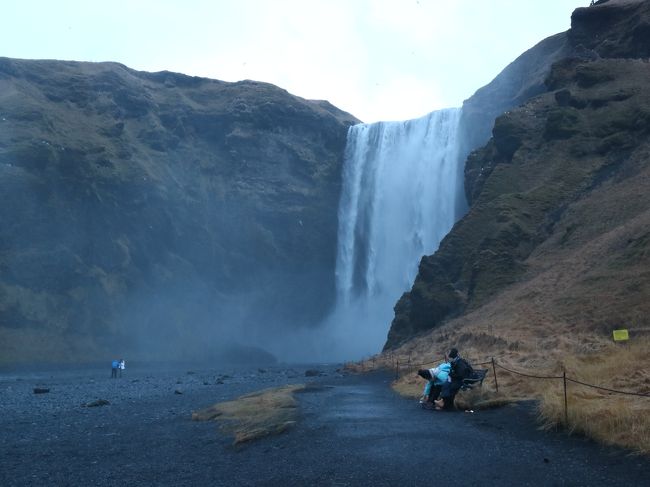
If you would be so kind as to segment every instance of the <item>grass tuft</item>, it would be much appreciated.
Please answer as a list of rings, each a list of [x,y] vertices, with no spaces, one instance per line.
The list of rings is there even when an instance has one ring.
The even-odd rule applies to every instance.
[[[267,436],[282,433],[292,426],[298,419],[297,403],[293,394],[304,389],[305,385],[289,385],[265,390],[245,395],[231,401],[222,402],[201,410],[192,413],[192,421],[220,421],[222,429],[233,436],[235,445],[261,438]]]

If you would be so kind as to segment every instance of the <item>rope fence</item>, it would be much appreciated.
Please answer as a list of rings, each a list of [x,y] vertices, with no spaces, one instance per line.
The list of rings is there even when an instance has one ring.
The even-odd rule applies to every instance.
[[[570,382],[578,384],[584,386],[609,392],[619,394],[636,396],[643,397],[650,397],[650,394],[616,390],[590,384],[589,384],[570,378],[565,379]]]
[[[640,397],[650,397],[650,393],[644,393],[618,390],[587,383],[573,378],[567,377],[565,371],[560,375],[551,376],[537,375],[519,371],[506,367],[499,363],[493,357],[488,361],[478,363],[465,359],[473,366],[491,365],[494,378],[496,392],[499,391],[497,372],[497,368],[501,369],[509,373],[528,378],[546,380],[563,380],[564,404],[565,422],[568,426],[568,400],[567,383],[574,383],[583,386],[615,394],[626,395]],[[390,358],[395,370],[395,380],[399,379],[401,370],[406,370],[407,375],[416,369],[435,364],[438,362],[431,362],[415,364],[411,362],[411,357],[401,363],[399,359],[395,359],[391,353]],[[374,367],[375,361],[373,356],[372,362]]]
[[[495,362],[495,365],[500,368],[514,374],[530,378],[543,379],[563,379],[563,376],[541,376],[523,373],[509,369]]]

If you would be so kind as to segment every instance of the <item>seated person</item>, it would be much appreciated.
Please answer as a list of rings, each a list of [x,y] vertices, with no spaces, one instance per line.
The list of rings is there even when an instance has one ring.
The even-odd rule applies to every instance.
[[[435,407],[434,402],[438,398],[443,386],[448,380],[448,376],[451,368],[450,364],[446,362],[443,362],[436,367],[429,369],[422,369],[418,370],[418,375],[428,381],[425,387],[423,395],[420,401],[424,408],[431,408]]]
[[[448,381],[443,384],[440,394],[440,398],[434,402],[436,408],[451,410],[454,406],[454,399],[456,394],[460,389],[463,383],[463,380],[472,376],[473,372],[472,368],[467,361],[460,356],[456,348],[451,348],[445,357],[449,361],[451,368]]]

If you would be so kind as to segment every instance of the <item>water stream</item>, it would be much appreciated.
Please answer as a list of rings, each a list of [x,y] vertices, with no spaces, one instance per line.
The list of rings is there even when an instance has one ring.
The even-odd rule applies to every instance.
[[[458,136],[461,109],[444,109],[415,120],[356,125],[349,129],[343,173],[343,184],[339,212],[338,246],[336,268],[337,305],[327,325],[341,344],[337,350],[354,358],[382,350],[393,315],[393,307],[400,296],[412,286],[421,256],[434,253],[443,237],[449,232],[457,217],[458,194],[462,189]]]

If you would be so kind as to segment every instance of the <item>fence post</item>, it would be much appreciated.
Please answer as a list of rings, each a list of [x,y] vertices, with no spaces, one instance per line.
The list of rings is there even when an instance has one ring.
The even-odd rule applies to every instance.
[[[398,380],[399,378],[399,359],[396,360],[395,375],[395,379]]]
[[[563,370],[563,375],[564,395],[565,416],[565,424],[568,429],[569,424],[568,423],[568,408],[567,391],[567,387],[566,372],[567,371]]]
[[[495,383],[496,392],[498,393],[498,384],[494,358],[492,356],[491,360],[492,362],[493,372]]]

